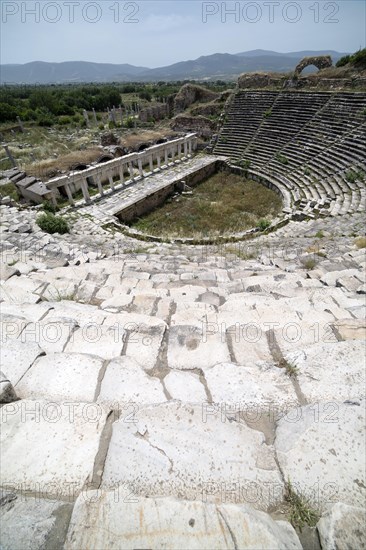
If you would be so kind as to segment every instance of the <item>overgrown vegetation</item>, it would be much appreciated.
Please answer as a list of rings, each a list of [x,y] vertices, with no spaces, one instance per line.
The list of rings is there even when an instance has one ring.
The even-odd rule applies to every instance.
[[[16,202],[18,202],[20,197],[18,190],[14,183],[7,183],[7,184],[0,186],[0,197],[4,197],[8,196],[9,197]]]
[[[234,161],[234,163],[235,165],[240,167],[246,170],[250,169],[251,161],[247,159],[239,159],[241,160]]]
[[[309,257],[302,259],[301,262],[304,268],[304,269],[309,270],[309,271],[314,269],[316,267],[317,263],[316,259],[313,257],[309,256]]]
[[[290,378],[292,377],[296,377],[298,373],[298,368],[293,364],[288,361],[284,358],[282,358],[279,362],[277,366],[281,368],[285,369],[286,373]]]
[[[68,224],[66,220],[49,212],[45,212],[39,216],[36,220],[37,225],[45,232],[51,234],[57,233],[62,234],[69,233],[69,228]]]
[[[338,60],[335,67],[342,67],[346,65],[350,65],[358,69],[366,69],[366,48],[359,50],[353,54],[344,56]]]
[[[355,183],[357,180],[362,181],[364,180],[365,175],[360,169],[359,171],[355,170],[349,170],[346,174],[345,176],[347,181],[351,183]]]
[[[321,515],[319,510],[315,509],[307,498],[303,495],[296,493],[289,479],[286,485],[285,490],[285,500],[289,506],[289,520],[292,525],[301,532],[305,525],[306,526],[315,527]]]
[[[271,224],[269,220],[265,219],[260,219],[257,224],[257,226],[261,231],[265,231]]]
[[[179,195],[170,199],[163,205],[133,223],[133,227],[146,233],[167,237],[219,236],[225,234],[243,231],[256,226],[263,219],[267,228],[270,219],[278,214],[282,206],[281,199],[276,193],[262,185],[237,175],[221,172],[209,178],[194,188],[192,195]]]
[[[137,113],[138,105],[146,105],[153,101],[162,103],[170,96],[178,92],[182,85],[190,81],[142,83],[79,84],[49,85],[4,85],[0,87],[0,122],[16,122],[18,116],[24,121],[33,121],[40,126],[64,125],[73,124],[86,125],[82,114],[84,109],[90,113],[94,107],[96,112],[119,107],[126,108],[126,112]],[[215,91],[221,91],[227,87],[227,82],[219,80],[215,82],[205,82],[205,87]]]
[[[286,156],[281,154],[282,153],[277,152],[275,156],[276,160],[282,164],[285,165],[287,165],[289,161],[288,160]]]

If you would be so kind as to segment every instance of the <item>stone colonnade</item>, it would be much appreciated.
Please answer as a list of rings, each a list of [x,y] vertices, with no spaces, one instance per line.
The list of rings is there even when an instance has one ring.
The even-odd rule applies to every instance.
[[[140,179],[152,173],[166,168],[178,161],[182,161],[190,158],[197,145],[197,135],[193,133],[180,138],[150,147],[141,152],[129,154],[88,168],[84,170],[71,172],[67,175],[52,179],[47,182],[47,187],[53,191],[53,200],[56,204],[56,198],[59,194],[60,188],[63,188],[70,204],[75,205],[73,194],[81,189],[86,205],[91,202],[89,188],[90,184],[102,197],[107,190],[102,186],[107,182],[110,189],[114,192],[117,178],[119,187]],[[157,165],[154,167],[154,160]]]

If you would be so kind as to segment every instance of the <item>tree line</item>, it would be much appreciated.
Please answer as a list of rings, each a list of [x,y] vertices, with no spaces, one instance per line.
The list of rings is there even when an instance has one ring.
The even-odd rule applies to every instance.
[[[0,85],[0,123],[16,121],[18,116],[24,121],[32,121],[41,126],[51,126],[55,124],[65,124],[71,121],[82,123],[82,110],[90,111],[94,108],[97,112],[105,111],[114,107],[124,106],[124,97],[128,94],[134,94],[136,98],[149,102],[154,101],[162,102],[169,96],[178,92],[181,86],[190,81],[180,81],[172,83],[161,82],[148,84],[141,83],[109,84],[80,84],[58,85]],[[217,90],[225,89],[226,84],[223,80],[211,83],[205,83],[206,87]],[[137,103],[129,101],[129,108]]]

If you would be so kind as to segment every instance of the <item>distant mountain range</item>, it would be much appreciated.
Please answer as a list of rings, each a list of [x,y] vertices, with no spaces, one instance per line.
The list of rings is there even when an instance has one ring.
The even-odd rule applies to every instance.
[[[305,51],[282,53],[266,50],[252,50],[235,54],[225,54],[217,53],[207,56],[202,56],[197,59],[179,62],[168,66],[154,68],[140,67],[127,64],[114,64],[73,61],[57,63],[36,61],[24,64],[8,64],[0,65],[0,84],[37,84],[93,82],[99,83],[106,82],[155,81],[198,80],[225,80],[236,79],[240,73],[257,71],[274,72],[291,72],[304,56],[331,55],[334,64],[340,58],[347,54],[334,51]]]

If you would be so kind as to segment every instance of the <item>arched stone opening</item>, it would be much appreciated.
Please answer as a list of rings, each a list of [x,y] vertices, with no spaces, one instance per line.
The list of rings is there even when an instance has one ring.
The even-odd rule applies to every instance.
[[[75,171],[80,171],[84,170],[88,168],[88,165],[84,163],[80,162],[81,163],[76,163],[70,167],[70,170]]]
[[[149,146],[150,148],[150,144],[146,143],[141,143],[143,144],[140,144],[138,148],[138,152],[140,152],[148,148]]]
[[[318,56],[316,57],[306,57],[302,59],[296,67],[294,73],[294,77],[299,77],[302,71],[307,67],[313,65],[319,70],[326,68],[332,67],[332,60],[330,56]]]
[[[96,163],[99,164],[107,162],[113,159],[114,157],[113,155],[109,154],[103,154],[97,159]]]

